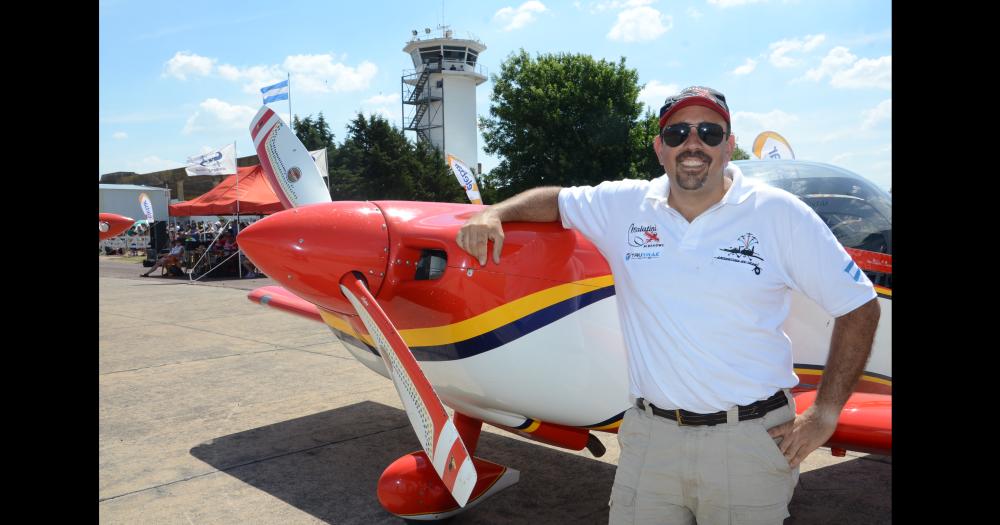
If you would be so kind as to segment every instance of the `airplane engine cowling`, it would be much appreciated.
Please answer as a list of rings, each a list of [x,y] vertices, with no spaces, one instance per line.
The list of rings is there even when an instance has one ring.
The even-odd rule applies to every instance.
[[[388,234],[384,217],[379,208],[368,202],[341,201],[303,206],[282,211],[254,223],[239,234],[237,241],[242,250],[258,268],[282,286],[304,299],[325,309],[354,315],[355,310],[339,290],[339,281],[345,273],[357,271],[363,275],[373,295],[377,295],[385,276],[388,258]]]

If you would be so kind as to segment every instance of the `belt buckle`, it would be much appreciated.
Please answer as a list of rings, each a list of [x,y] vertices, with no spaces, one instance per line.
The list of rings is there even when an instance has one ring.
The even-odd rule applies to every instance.
[[[688,426],[683,423],[680,411],[680,409],[675,409],[675,413],[676,421],[678,424],[678,426]]]

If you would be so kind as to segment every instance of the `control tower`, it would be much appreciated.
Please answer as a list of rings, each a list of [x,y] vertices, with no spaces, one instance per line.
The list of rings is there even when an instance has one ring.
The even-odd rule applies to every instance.
[[[476,88],[488,79],[483,67],[477,65],[479,54],[486,49],[486,45],[477,40],[455,39],[447,26],[439,26],[443,36],[432,37],[430,28],[424,29],[423,39],[415,29],[403,51],[411,56],[414,69],[405,71],[401,78],[403,130],[416,132],[418,139],[429,142],[443,154],[455,155],[478,174],[478,128],[476,106]]]

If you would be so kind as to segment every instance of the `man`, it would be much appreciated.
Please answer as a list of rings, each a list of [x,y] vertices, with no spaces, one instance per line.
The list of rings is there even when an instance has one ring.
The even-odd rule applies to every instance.
[[[150,269],[149,271],[143,274],[139,274],[143,277],[147,277],[155,270],[168,264],[179,265],[183,259],[185,250],[183,240],[178,239],[173,242],[173,246],[167,255],[160,257]]]
[[[653,181],[619,180],[592,187],[535,188],[486,209],[469,219],[456,236],[458,244],[485,266],[489,240],[494,240],[493,259],[498,265],[503,241],[502,221],[561,221],[564,227],[577,229],[597,246],[611,266],[628,361],[630,392],[636,406],[626,411],[618,436],[621,452],[611,498],[610,523],[780,523],[785,519],[801,461],[832,436],[841,410],[867,363],[880,313],[870,280],[843,272],[851,259],[821,219],[805,204],[787,192],[745,179],[736,165],[727,165],[735,148],[728,105],[722,93],[697,85],[667,99],[660,111],[660,133],[652,145],[666,173]],[[836,318],[827,365],[814,405],[797,417],[789,390],[799,382],[793,371],[790,342],[780,328],[788,314],[791,290],[800,290]]]

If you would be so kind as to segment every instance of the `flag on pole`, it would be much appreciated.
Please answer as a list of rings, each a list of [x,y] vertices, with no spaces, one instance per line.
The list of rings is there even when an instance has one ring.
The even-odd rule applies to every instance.
[[[237,173],[236,153],[234,144],[230,144],[218,150],[198,156],[191,157],[187,159],[187,163],[186,172],[188,176],[207,175],[218,175],[233,174]]]
[[[284,100],[288,100],[289,96],[289,83],[287,79],[286,80],[260,89],[263,95],[263,103],[266,104],[277,101]]]
[[[327,152],[326,147],[322,149],[309,152],[323,178],[328,178],[328,171]]]
[[[143,192],[139,196],[139,203],[143,213],[149,223],[154,223],[154,216],[153,207],[150,199],[147,194]]]
[[[474,175],[464,163],[455,156],[448,154],[447,156],[448,162],[460,185],[464,188],[471,203],[476,204],[483,204]]]

